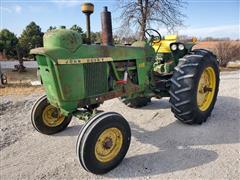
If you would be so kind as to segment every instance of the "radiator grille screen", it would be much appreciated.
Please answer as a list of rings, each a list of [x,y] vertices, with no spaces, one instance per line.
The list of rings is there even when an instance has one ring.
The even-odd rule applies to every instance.
[[[97,95],[106,92],[108,89],[108,84],[107,67],[107,63],[93,63],[89,64],[84,64],[84,75],[85,81],[86,95],[89,96]]]

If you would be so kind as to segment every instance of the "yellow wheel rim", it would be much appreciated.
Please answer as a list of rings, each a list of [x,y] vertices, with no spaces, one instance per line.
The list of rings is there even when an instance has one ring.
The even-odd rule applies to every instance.
[[[54,127],[58,126],[64,121],[65,117],[61,114],[60,115],[60,111],[58,109],[51,105],[47,105],[49,106],[46,106],[42,114],[42,117],[44,124],[50,127]]]
[[[207,67],[203,72],[201,76],[198,84],[197,97],[197,102],[198,106],[201,111],[205,111],[208,109],[212,102],[214,96],[216,85],[216,77],[214,69],[211,67]]]
[[[98,139],[95,145],[95,156],[98,161],[105,163],[110,161],[114,159],[118,154],[122,146],[123,142],[123,136],[120,130],[116,128],[109,128],[105,130],[104,130],[98,138]]]

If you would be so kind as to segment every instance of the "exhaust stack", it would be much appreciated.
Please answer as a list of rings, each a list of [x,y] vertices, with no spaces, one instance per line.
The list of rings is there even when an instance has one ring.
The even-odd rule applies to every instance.
[[[91,3],[83,3],[81,7],[82,12],[86,15],[86,20],[87,36],[86,34],[87,38],[87,44],[91,44],[91,38],[90,23],[90,16],[94,11],[94,5]]]
[[[111,12],[109,12],[106,6],[103,8],[103,12],[101,12],[101,16],[102,32],[102,44],[106,46],[109,45],[113,45],[112,27],[111,14]]]

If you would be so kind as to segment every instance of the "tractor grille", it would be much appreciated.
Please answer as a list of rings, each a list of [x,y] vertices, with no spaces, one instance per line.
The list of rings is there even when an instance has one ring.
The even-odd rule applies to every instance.
[[[86,95],[89,96],[97,95],[105,92],[108,90],[108,86],[107,67],[107,63],[93,63],[89,64],[84,64],[84,73],[85,85]]]

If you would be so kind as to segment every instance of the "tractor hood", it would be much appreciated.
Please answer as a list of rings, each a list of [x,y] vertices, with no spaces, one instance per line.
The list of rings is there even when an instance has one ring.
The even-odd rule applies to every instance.
[[[82,39],[80,33],[70,30],[63,29],[59,29],[57,30],[53,30],[48,32],[44,34],[43,40],[44,44],[44,48],[50,48],[48,49],[55,48],[61,48],[69,50],[71,52],[73,52],[77,50],[82,43]],[[33,51],[35,50],[31,51],[31,54],[35,54],[37,50]]]
[[[39,55],[47,55],[54,59],[58,58],[56,57],[61,57],[65,55],[69,55],[75,52],[82,45],[82,41],[81,34],[77,32],[71,30],[61,29],[56,29],[58,30],[53,30],[48,32],[44,34],[43,41],[44,47],[32,49],[30,52],[30,54]]]

